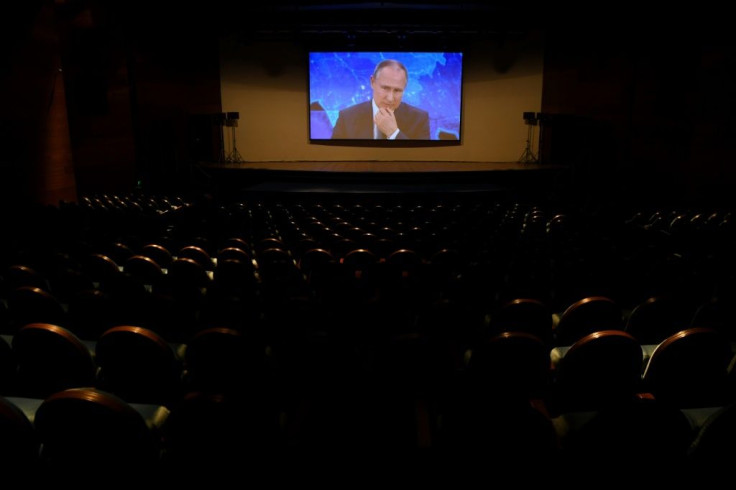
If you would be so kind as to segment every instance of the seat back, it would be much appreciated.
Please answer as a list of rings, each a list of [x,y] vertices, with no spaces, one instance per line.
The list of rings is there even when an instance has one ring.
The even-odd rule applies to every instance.
[[[540,300],[532,298],[516,298],[503,304],[491,315],[490,324],[492,332],[496,333],[513,331],[524,332],[537,336],[549,345],[552,341],[553,321],[552,313],[546,304]]]
[[[23,286],[10,291],[8,298],[8,317],[5,329],[7,334],[14,334],[23,326],[30,323],[41,322],[63,325],[67,319],[67,314],[60,300],[53,294],[40,288],[28,286]]]
[[[19,397],[44,398],[58,391],[69,388],[94,386],[96,382],[97,367],[91,350],[71,331],[58,325],[47,323],[34,323],[23,326],[12,338],[12,348],[18,367],[16,392]]]
[[[221,472],[232,472],[241,476],[244,461],[254,470],[263,469],[265,464],[273,464],[273,450],[280,446],[277,412],[262,411],[261,400],[255,399],[230,398],[226,395],[194,391],[188,393],[172,407],[170,413],[162,427],[164,451],[162,460],[167,473],[176,476],[192,475],[192,470],[200,469],[206,473],[217,467],[216,478],[222,476]]]
[[[689,462],[694,471],[699,474],[722,478],[731,472],[732,463],[736,457],[736,415],[736,404],[731,403],[720,408],[708,416],[702,425],[698,427],[697,432],[689,448],[688,454]],[[716,481],[724,481],[720,479]]]
[[[631,482],[633,478],[641,482],[661,483],[676,474],[678,478],[686,476],[685,468],[688,448],[693,436],[693,429],[690,421],[683,411],[666,402],[643,396],[633,398],[625,403],[590,412],[580,412],[565,414],[555,419],[559,437],[564,466],[560,466],[556,470],[576,474],[579,479],[599,478],[602,473],[613,482]],[[611,471],[613,463],[616,472]]]
[[[587,335],[573,344],[556,365],[550,396],[550,410],[554,413],[563,413],[573,411],[599,410],[606,407],[627,402],[637,395],[642,389],[643,351],[640,344],[632,335],[619,330],[604,330]]]
[[[507,331],[492,336],[478,343],[471,349],[466,368],[472,390],[485,391],[487,398],[494,398],[501,402],[546,398],[546,392],[551,378],[549,350],[546,344],[538,337],[526,332]]]
[[[623,317],[621,307],[612,299],[605,296],[588,296],[573,303],[563,311],[553,333],[555,344],[559,346],[568,346],[587,335],[594,332],[615,329],[623,330]]]
[[[626,320],[625,330],[633,336],[642,344],[658,344],[671,335],[687,327],[690,318],[681,301],[670,295],[660,295],[651,297],[636,305]]]
[[[74,388],[55,393],[44,400],[35,412],[34,425],[42,444],[40,456],[43,465],[51,471],[66,471],[84,465],[93,475],[102,470],[115,470],[114,475],[119,478],[134,475],[144,475],[160,462],[160,444],[158,435],[147,423],[145,418],[129,404],[115,395],[92,388]]]
[[[182,367],[181,362],[174,348],[159,335],[150,329],[127,325],[113,327],[102,334],[95,345],[96,361],[99,367],[99,376],[98,387],[103,390],[115,394],[130,403],[141,403],[167,405],[181,395],[182,381]]]
[[[266,364],[266,345],[259,339],[250,337],[237,330],[227,328],[211,327],[196,333],[187,342],[184,355],[185,385],[187,391],[195,391],[226,394],[233,396],[245,395],[254,392],[256,388],[265,384]]]
[[[206,270],[212,270],[214,267],[214,263],[209,253],[202,247],[195,245],[187,245],[178,250],[177,255],[177,259],[191,259],[198,263]]]
[[[733,355],[730,344],[724,335],[712,328],[689,328],[672,335],[659,344],[652,353],[643,375],[644,387],[658,399],[665,400],[682,408],[704,407],[725,405],[734,398],[728,372]]]
[[[0,460],[6,474],[22,476],[28,484],[32,482],[39,463],[40,442],[33,424],[28,417],[18,405],[8,398],[0,396],[0,439]]]

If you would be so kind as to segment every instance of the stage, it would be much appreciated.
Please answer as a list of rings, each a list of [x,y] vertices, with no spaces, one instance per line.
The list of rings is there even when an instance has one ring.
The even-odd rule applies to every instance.
[[[276,162],[200,162],[196,167],[220,192],[237,196],[254,193],[356,193],[360,194],[490,192],[547,192],[566,185],[568,177],[567,166],[536,163],[506,162],[443,162],[393,161],[307,162],[280,161]]]

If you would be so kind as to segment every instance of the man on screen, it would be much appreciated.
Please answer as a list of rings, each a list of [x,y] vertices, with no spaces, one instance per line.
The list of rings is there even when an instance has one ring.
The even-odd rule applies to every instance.
[[[426,140],[430,139],[429,128],[429,117],[426,111],[402,102],[402,97],[408,81],[408,71],[400,61],[390,59],[379,62],[370,78],[373,96],[371,101],[356,104],[340,111],[332,133],[332,139],[413,139]]]

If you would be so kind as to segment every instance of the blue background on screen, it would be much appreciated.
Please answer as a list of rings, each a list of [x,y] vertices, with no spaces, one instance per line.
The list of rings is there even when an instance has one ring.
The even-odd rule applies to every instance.
[[[443,139],[460,139],[460,123],[462,76],[462,53],[422,52],[311,52],[309,56],[310,139],[329,139],[340,110],[357,103],[371,100],[370,77],[377,63],[384,59],[397,59],[406,65],[409,73],[409,80],[402,101],[428,111],[430,118],[430,139],[437,140],[443,132]]]

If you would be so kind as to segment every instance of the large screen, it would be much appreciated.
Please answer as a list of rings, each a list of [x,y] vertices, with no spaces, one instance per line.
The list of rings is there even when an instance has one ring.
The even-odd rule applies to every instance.
[[[461,52],[398,52],[354,51],[329,52],[309,52],[309,128],[310,140],[343,140],[348,141],[382,139],[399,141],[406,140],[461,140],[461,126],[463,57]]]

